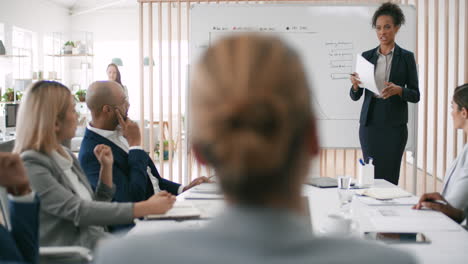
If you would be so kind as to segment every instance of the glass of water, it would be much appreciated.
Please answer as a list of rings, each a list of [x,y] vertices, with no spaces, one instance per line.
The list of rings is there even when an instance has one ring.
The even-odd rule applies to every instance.
[[[338,185],[338,194],[340,202],[340,206],[343,211],[349,211],[349,205],[352,201],[353,195],[354,193],[350,190],[351,184],[351,177],[349,176],[339,176],[337,177]]]

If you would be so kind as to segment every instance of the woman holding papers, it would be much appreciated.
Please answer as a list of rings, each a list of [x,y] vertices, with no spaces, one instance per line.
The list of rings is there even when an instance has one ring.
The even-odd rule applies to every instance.
[[[166,193],[155,195],[145,201],[134,203],[110,203],[115,192],[112,175],[113,156],[109,146],[99,145],[93,150],[101,165],[99,183],[94,193],[89,183],[73,153],[58,143],[74,137],[77,124],[77,116],[74,99],[68,88],[58,82],[38,81],[27,90],[18,114],[17,133],[14,152],[21,155],[32,188],[41,200],[40,213],[40,246],[82,246],[93,249],[98,239],[107,236],[105,225],[111,225],[132,223],[134,218],[152,214],[164,213],[171,208],[175,200],[173,196]]]
[[[350,96],[355,102],[365,95],[360,116],[360,124],[359,133],[361,146],[366,162],[371,157],[374,161],[376,178],[381,178],[398,185],[401,160],[408,136],[407,126],[408,118],[408,102],[417,103],[420,99],[416,63],[413,53],[398,46],[395,42],[395,37],[405,20],[403,12],[395,3],[383,3],[373,15],[372,24],[376,31],[380,46],[362,53],[362,57],[374,65],[375,69],[374,75],[377,88],[380,94],[376,94],[360,86],[359,73],[352,73],[351,78],[352,86],[350,90]]]
[[[435,193],[424,194],[420,199],[419,203],[413,208],[420,209],[424,207],[440,211],[460,223],[468,216],[468,144],[465,145],[462,151],[454,161],[446,173],[441,194]],[[452,115],[454,127],[456,129],[461,129],[466,133],[468,133],[468,84],[464,84],[464,85],[457,87],[454,92],[452,104]]]

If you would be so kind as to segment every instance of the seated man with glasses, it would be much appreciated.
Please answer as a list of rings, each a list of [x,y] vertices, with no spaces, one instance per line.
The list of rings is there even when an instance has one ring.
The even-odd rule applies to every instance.
[[[172,194],[177,195],[203,182],[209,181],[206,177],[201,177],[194,180],[188,185],[184,186],[162,178],[148,154],[143,150],[139,126],[127,116],[129,105],[127,98],[121,85],[112,81],[98,81],[91,84],[87,92],[86,103],[91,112],[92,120],[88,125],[81,146],[79,154],[79,160],[93,188],[96,188],[99,177],[100,165],[93,152],[96,145],[103,144],[110,146],[114,155],[113,172],[113,180],[116,187],[116,192],[113,200],[119,202],[137,202],[146,200],[156,192],[164,190]],[[114,226],[113,230],[123,228]],[[131,226],[123,226],[126,228]]]

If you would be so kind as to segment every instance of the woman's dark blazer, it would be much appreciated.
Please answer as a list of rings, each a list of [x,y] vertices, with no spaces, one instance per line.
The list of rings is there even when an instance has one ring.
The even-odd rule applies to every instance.
[[[386,111],[382,113],[379,113],[377,118],[385,124],[391,126],[398,126],[407,124],[408,120],[408,106],[407,102],[417,103],[420,99],[420,95],[418,81],[418,74],[414,54],[396,45],[395,45],[390,74],[388,81],[403,87],[402,96],[394,95],[383,101],[386,104],[384,108]],[[368,116],[370,106],[374,93],[366,89],[360,88],[355,93],[351,86],[350,95],[351,99],[355,101],[359,100],[361,96],[365,93],[365,98],[362,106],[360,118],[360,125],[368,125]],[[377,50],[379,46],[362,54],[363,57],[373,64],[376,65],[378,58]]]

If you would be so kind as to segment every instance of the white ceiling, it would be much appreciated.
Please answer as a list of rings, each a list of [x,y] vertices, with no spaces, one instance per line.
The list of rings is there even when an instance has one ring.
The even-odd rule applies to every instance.
[[[101,10],[103,9],[118,8],[123,8],[131,6],[137,6],[137,0],[48,0],[48,1],[60,6],[66,8],[70,10],[72,14],[76,13]]]

